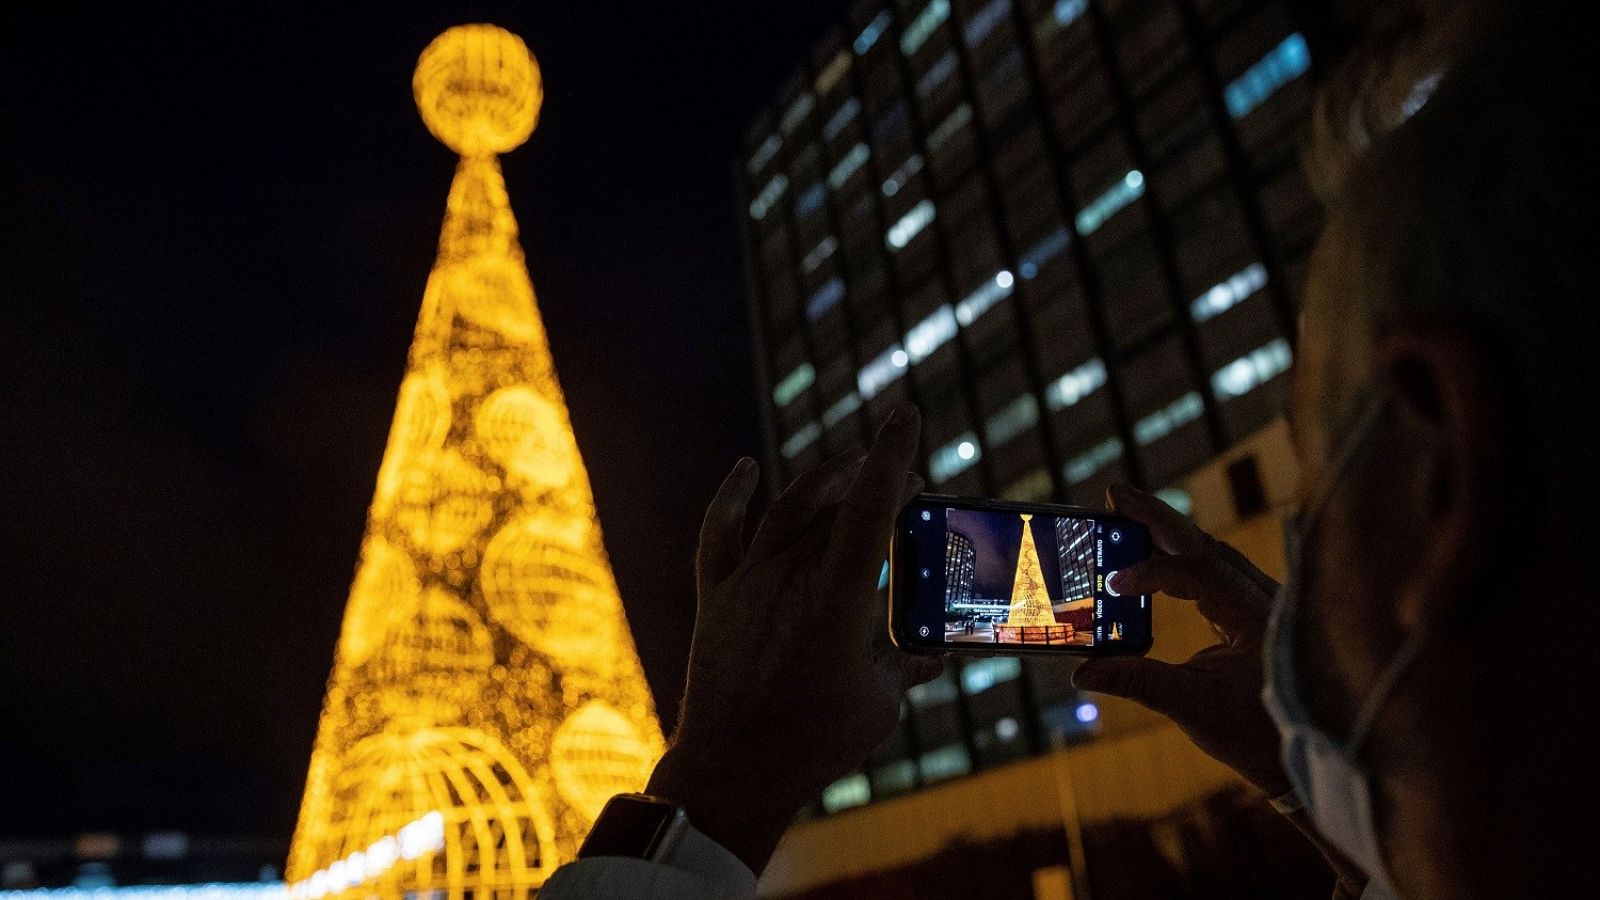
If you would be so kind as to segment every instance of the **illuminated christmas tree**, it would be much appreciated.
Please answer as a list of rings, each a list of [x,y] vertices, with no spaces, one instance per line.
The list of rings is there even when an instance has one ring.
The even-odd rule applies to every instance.
[[[1040,561],[1030,525],[1032,514],[1020,514],[1023,522],[1021,546],[1010,601],[1006,626],[1047,627],[1056,625]]]
[[[461,156],[447,203],[437,260],[427,284],[338,644],[288,867],[291,897],[529,895],[577,846],[610,794],[642,788],[663,743],[598,527],[591,491],[557,379],[496,155],[522,144],[534,129],[542,99],[540,70],[521,38],[491,25],[448,29],[421,54],[413,81],[416,103],[431,133]]]

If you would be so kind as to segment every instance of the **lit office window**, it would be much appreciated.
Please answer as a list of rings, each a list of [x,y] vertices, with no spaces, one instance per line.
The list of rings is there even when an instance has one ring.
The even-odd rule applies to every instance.
[[[1030,393],[1018,397],[991,416],[985,424],[985,434],[990,446],[1001,446],[1015,437],[1031,428],[1038,422],[1039,416],[1038,404]]]
[[[815,212],[822,205],[825,195],[823,184],[819,180],[799,196],[795,203],[795,213],[797,217],[803,218]]]
[[[1064,27],[1074,24],[1087,10],[1087,0],[1058,0],[1053,9],[1053,16],[1057,26]]]
[[[834,57],[829,64],[818,76],[815,83],[815,88],[819,94],[827,93],[842,77],[848,69],[852,58],[848,52],[841,50]]]
[[[963,689],[969,696],[979,694],[999,684],[1017,679],[1021,673],[1021,660],[1015,657],[997,657],[972,660],[962,668],[960,678]]]
[[[1227,107],[1232,118],[1242,119],[1282,87],[1306,72],[1310,65],[1310,52],[1305,38],[1297,32],[1290,35],[1226,87],[1224,94]]]
[[[852,96],[845,101],[824,126],[824,135],[827,140],[834,140],[859,112],[860,108],[859,100]]]
[[[869,158],[870,151],[865,143],[856,143],[834,167],[829,174],[829,184],[836,191],[841,189]]]
[[[877,15],[863,30],[854,41],[853,48],[857,55],[865,54],[878,41],[890,24],[892,17],[888,10],[884,10]]]
[[[908,355],[910,363],[915,364],[931,356],[934,351],[954,337],[957,332],[957,313],[948,305],[944,305],[908,330],[904,342],[904,348]]]
[[[815,104],[815,96],[810,93],[804,93],[792,103],[780,122],[780,126],[785,135],[790,134],[813,108]]]
[[[1224,366],[1213,375],[1212,386],[1218,399],[1229,399],[1243,395],[1289,369],[1292,362],[1292,352],[1287,341],[1279,338]]]
[[[811,273],[836,252],[838,245],[837,239],[830,235],[825,238],[805,256],[802,262],[803,271],[807,274]]]
[[[821,436],[821,427],[815,422],[809,422],[783,443],[781,450],[784,456],[789,459],[796,457]]]
[[[957,696],[957,690],[947,668],[945,673],[931,681],[911,687],[907,693],[907,698],[915,709],[928,709],[954,702]]]
[[[1025,253],[1019,262],[1018,274],[1025,279],[1031,279],[1037,276],[1039,270],[1069,245],[1070,233],[1065,227],[1058,227],[1043,238]]]
[[[965,40],[969,46],[975,46],[988,36],[999,23],[1008,14],[1009,0],[989,0],[991,1],[975,13],[966,25],[964,32]]]
[[[1115,184],[1078,213],[1075,222],[1078,233],[1082,235],[1091,234],[1118,212],[1144,194],[1144,178],[1140,170],[1131,170]]]
[[[825,426],[831,428],[859,409],[862,401],[859,392],[852,391],[831,405],[824,412],[822,418]]]
[[[960,745],[950,745],[924,753],[919,760],[919,766],[924,782],[930,783],[966,774],[971,771],[971,763],[966,749]]]
[[[773,390],[773,399],[779,407],[785,407],[812,385],[815,379],[815,371],[811,363],[803,363],[777,384]]]
[[[751,175],[757,175],[782,147],[782,140],[776,135],[770,135],[762,144],[752,156],[747,165],[747,169]]]
[[[1015,279],[1009,270],[1002,270],[994,276],[986,280],[971,294],[957,305],[955,312],[956,319],[963,326],[970,325],[998,302],[1011,294]]]
[[[935,152],[947,142],[970,121],[972,112],[970,105],[964,102],[957,106],[954,110],[929,133],[927,143],[930,152]]]
[[[831,309],[843,298],[845,291],[844,284],[841,278],[834,277],[820,287],[807,299],[805,310],[808,320],[815,321],[821,319],[824,314]]]
[[[886,236],[886,244],[895,251],[904,248],[925,228],[935,219],[935,208],[931,199],[923,199],[890,228]]]
[[[890,197],[895,196],[924,165],[924,158],[919,154],[912,154],[884,183],[881,189],[883,194]]]
[[[1182,426],[1199,418],[1203,412],[1203,402],[1198,392],[1190,391],[1167,406],[1148,415],[1136,422],[1133,429],[1136,441],[1142,446],[1150,444],[1168,435]]]
[[[950,8],[949,0],[932,0],[906,28],[902,34],[900,44],[903,53],[908,56],[914,54],[949,16]]]
[[[777,173],[767,184],[750,204],[750,213],[752,217],[758,220],[762,219],[782,195],[788,185],[788,177],[782,173]]]
[[[1119,438],[1112,437],[1069,460],[1064,468],[1064,475],[1070,484],[1078,484],[1088,479],[1101,469],[1120,458],[1123,452],[1123,444]]]
[[[1418,81],[1402,105],[1402,117],[1407,119],[1416,114],[1428,101],[1437,87],[1442,77],[1442,72],[1433,72]]]
[[[971,432],[967,432],[948,444],[935,451],[929,459],[929,475],[935,483],[941,483],[968,469],[980,459],[982,454],[977,442],[977,436]]]
[[[897,343],[866,364],[857,376],[858,390],[863,399],[870,399],[885,387],[903,375],[909,362],[909,356]]]
[[[919,79],[916,86],[918,94],[923,97],[930,95],[937,87],[954,73],[957,65],[957,57],[953,50],[949,50],[938,59]]]
[[[896,760],[872,768],[872,778],[880,795],[891,795],[905,792],[915,786],[916,766],[911,760]]]
[[[1253,263],[1226,280],[1214,286],[1191,302],[1191,315],[1196,323],[1202,323],[1237,305],[1266,285],[1267,275],[1265,268],[1259,263]]]
[[[1046,399],[1051,408],[1058,410],[1072,406],[1105,384],[1107,375],[1105,366],[1102,360],[1095,358],[1080,365],[1050,384],[1046,390]]]
[[[850,808],[865,805],[870,801],[871,793],[867,776],[861,772],[844,777],[824,789],[821,800],[824,810],[829,813],[835,813]]]

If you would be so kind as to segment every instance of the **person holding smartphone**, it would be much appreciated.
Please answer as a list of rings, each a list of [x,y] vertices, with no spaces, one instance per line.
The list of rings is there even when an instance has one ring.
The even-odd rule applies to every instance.
[[[1596,143],[1593,87],[1573,35],[1522,6],[1519,16],[1451,70],[1426,106],[1355,165],[1314,255],[1304,307],[1291,415],[1306,491],[1290,537],[1288,585],[1277,585],[1243,557],[1149,495],[1126,487],[1109,492],[1112,510],[1149,528],[1155,555],[1116,574],[1115,590],[1192,602],[1219,632],[1218,643],[1180,664],[1131,655],[1090,658],[1074,677],[1080,687],[1130,698],[1170,717],[1204,750],[1257,786],[1326,853],[1337,896],[1436,898],[1592,896],[1600,734],[1586,719],[1600,704],[1600,674],[1592,664],[1600,607],[1593,599],[1600,535],[1591,522],[1600,499],[1600,446],[1591,405],[1600,388],[1594,212]],[[578,861],[556,872],[542,898],[747,897],[792,816],[826,785],[850,771],[893,729],[904,691],[940,672],[939,658],[890,646],[875,585],[898,509],[916,494],[917,410],[895,407],[867,454],[843,456],[794,481],[747,536],[745,511],[759,480],[753,460],[736,465],[707,511],[698,558],[699,608],[679,726],[643,797],[613,800]]]

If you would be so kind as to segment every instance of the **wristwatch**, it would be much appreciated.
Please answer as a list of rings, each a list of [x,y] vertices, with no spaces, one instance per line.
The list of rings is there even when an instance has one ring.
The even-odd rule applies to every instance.
[[[635,858],[662,863],[669,861],[689,826],[683,808],[670,800],[638,793],[626,793],[613,796],[606,804],[577,854],[579,859],[602,856]]]

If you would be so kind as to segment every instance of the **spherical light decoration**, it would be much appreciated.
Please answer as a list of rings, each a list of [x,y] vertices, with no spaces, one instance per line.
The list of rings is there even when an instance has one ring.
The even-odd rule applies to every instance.
[[[475,428],[490,457],[506,469],[514,482],[539,490],[558,487],[567,483],[573,475],[573,462],[578,458],[570,428],[559,407],[525,384],[497,390],[485,400],[475,415]]]
[[[451,448],[432,456],[427,465],[416,464],[406,473],[395,502],[394,520],[409,536],[416,546],[436,556],[444,556],[457,550],[481,532],[494,516],[493,498],[487,475],[455,449]]]
[[[542,882],[558,864],[551,818],[534,780],[513,753],[491,735],[465,727],[377,733],[352,746],[331,786],[332,818],[321,834],[315,856],[332,861],[325,870],[339,873],[330,894],[348,892],[351,897],[403,897],[441,883],[457,885],[464,896],[532,897],[530,886]]]
[[[492,636],[479,615],[445,590],[434,588],[426,590],[418,610],[403,623],[392,629],[382,652],[371,660],[371,677],[385,686],[383,695],[389,714],[433,723],[454,721],[460,709],[474,701],[480,691],[478,680],[494,663]]]
[[[538,64],[522,39],[508,31],[486,23],[453,27],[439,36],[421,53],[413,80],[414,99],[428,129],[442,142],[464,157],[505,153],[526,141],[535,126],[543,97],[542,82]]]
[[[615,794],[642,790],[661,751],[657,741],[647,740],[630,720],[616,709],[602,702],[590,701],[571,714],[557,729],[551,747],[551,764],[556,786],[563,799],[591,822],[596,819],[609,798]]]
[[[540,515],[527,515],[507,524],[488,542],[479,579],[492,616],[516,637],[563,665],[602,666],[618,643],[623,624],[621,602],[608,566],[587,542],[585,533],[571,523]]]

